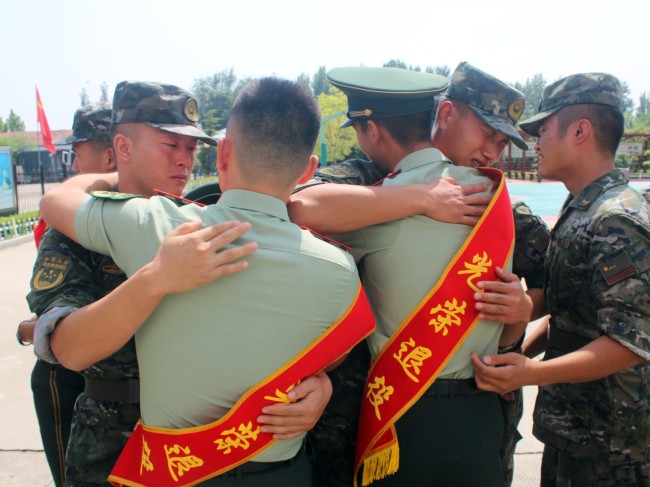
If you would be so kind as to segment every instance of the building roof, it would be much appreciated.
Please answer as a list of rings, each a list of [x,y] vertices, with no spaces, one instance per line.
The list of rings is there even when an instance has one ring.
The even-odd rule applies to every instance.
[[[26,131],[21,132],[6,132],[0,133],[0,146],[7,145],[3,140],[14,138],[21,138],[25,140],[26,144],[26,148],[35,148],[39,141],[42,147],[42,139],[39,132],[33,131],[32,132]],[[65,130],[52,130],[52,139],[55,140],[66,137],[72,134],[72,129],[67,129]]]

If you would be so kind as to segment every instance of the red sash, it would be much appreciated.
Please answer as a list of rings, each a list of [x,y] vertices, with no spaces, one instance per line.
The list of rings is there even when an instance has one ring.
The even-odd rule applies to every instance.
[[[447,267],[434,287],[404,321],[383,348],[369,372],[361,408],[355,460],[355,487],[359,470],[363,467],[362,486],[397,472],[399,465],[399,449],[394,424],[422,395],[432,384],[479,320],[473,295],[477,290],[475,282],[497,280],[495,267],[505,268],[510,256],[514,241],[514,228],[512,208],[501,171],[494,169],[482,169],[483,173],[500,183],[490,204],[468,238]]]
[[[247,391],[225,416],[210,424],[191,428],[173,429],[150,427],[138,422],[109,477],[109,481],[115,486],[190,486],[219,475],[246,462],[276,442],[270,434],[261,432],[256,420],[263,406],[279,402],[288,402],[286,394],[302,379],[320,372],[347,352],[374,330],[374,319],[364,291],[359,284],[357,295],[344,315],[318,338],[281,368]]]

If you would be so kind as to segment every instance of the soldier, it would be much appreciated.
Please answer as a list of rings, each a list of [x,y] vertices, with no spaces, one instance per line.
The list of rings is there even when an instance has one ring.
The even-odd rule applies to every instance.
[[[84,382],[82,376],[58,364],[52,364],[37,358],[31,377],[35,408],[45,452],[55,485],[62,486],[64,481],[66,451],[75,401],[83,390]],[[115,171],[116,167],[112,152],[109,133],[111,121],[111,105],[86,105],[75,112],[73,124],[73,133],[65,139],[55,141],[58,145],[71,144],[76,155],[73,165],[74,170],[79,173],[102,173]],[[81,293],[81,289],[62,285],[52,286],[53,283],[35,276],[31,283],[34,294],[50,286],[58,290],[50,296],[51,300],[45,299],[31,310],[39,316],[54,307],[65,305],[76,299]],[[42,221],[35,233],[38,248],[40,245],[39,259],[59,254],[59,247],[68,239],[55,231],[45,233],[46,225]],[[17,334],[19,343],[25,345],[33,342],[34,327],[37,315],[20,323]],[[80,265],[77,269],[80,277],[89,270]]]
[[[545,360],[538,362],[514,353],[473,359],[478,385],[485,390],[504,392],[526,385],[541,385],[535,406],[533,434],[545,444],[542,486],[650,486],[647,433],[649,425],[650,345],[648,339],[650,311],[650,228],[647,202],[628,183],[620,170],[615,168],[614,158],[624,127],[621,84],[614,76],[602,73],[583,73],[569,76],[547,86],[544,91],[538,114],[521,124],[522,129],[538,138],[537,145],[540,177],[562,181],[570,193],[552,233],[548,253],[544,288],[545,302],[551,315]],[[555,478],[548,478],[546,472],[556,471]]]
[[[107,485],[106,479],[140,414],[139,407],[139,375],[132,336],[123,336],[123,347],[102,354],[105,359],[86,360],[93,347],[106,345],[85,315],[89,310],[88,304],[100,300],[124,281],[125,276],[110,258],[88,251],[66,238],[50,256],[41,256],[35,267],[35,275],[43,276],[41,269],[50,268],[51,283],[30,293],[29,299],[34,307],[43,307],[67,290],[74,294],[74,299],[60,302],[41,316],[36,329],[36,346],[39,356],[55,363],[60,361],[70,368],[81,371],[85,378],[85,391],[77,402],[67,458],[67,485]],[[116,158],[121,175],[119,189],[150,196],[155,188],[174,194],[181,192],[191,172],[198,140],[212,144],[216,143],[197,128],[198,108],[191,94],[175,86],[156,83],[124,83],[116,90],[113,135]],[[168,263],[155,268],[161,277],[156,281],[167,284],[166,293],[175,292],[178,286],[197,285],[244,268],[242,261],[231,267],[222,265],[243,254],[204,252],[208,249],[217,250],[248,229],[243,223],[220,235],[227,228],[203,229],[199,234],[184,235],[197,226],[179,228],[180,233],[171,235],[166,256]],[[282,435],[286,429],[290,435],[296,426],[288,424],[281,415],[269,426],[273,432]],[[118,315],[110,326],[102,330],[113,338],[126,317],[118,306]],[[307,415],[307,423],[314,422],[321,410],[316,406],[316,412]],[[208,243],[203,252],[189,252]],[[293,393],[300,399],[302,383]],[[253,249],[249,246],[241,249],[245,254]],[[173,276],[174,268],[182,272]],[[138,286],[138,279],[129,285]],[[198,259],[189,259],[195,253]]]
[[[94,184],[110,187],[109,179],[73,179],[44,196],[41,209],[55,227],[99,250],[112,253],[130,274],[135,272],[152,257],[165,231],[184,220],[198,218],[207,223],[234,217],[251,222],[260,250],[251,255],[249,269],[222,286],[218,282],[164,301],[136,335],[138,356],[143,383],[142,420],[159,432],[172,434],[173,443],[165,442],[165,448],[156,447],[149,438],[146,425],[136,430],[116,467],[115,478],[147,485],[166,485],[182,476],[183,485],[219,476],[220,485],[237,485],[242,476],[246,485],[310,485],[311,470],[305,457],[300,455],[303,434],[281,443],[268,443],[270,435],[260,435],[253,422],[258,403],[281,401],[294,383],[334,362],[372,330],[373,319],[362,292],[354,263],[348,254],[319,240],[288,221],[286,202],[295,184],[310,179],[318,159],[311,155],[318,132],[319,110],[314,95],[293,82],[269,77],[250,83],[239,94],[232,111],[226,138],[220,142],[218,164],[221,185],[225,192],[218,205],[176,207],[163,199],[125,201],[125,197],[106,195],[103,200],[89,199],[84,191]],[[176,442],[193,455],[179,468],[141,469],[143,439],[151,447],[152,465],[160,465],[161,455]],[[141,324],[130,316],[149,304],[149,290],[145,286],[128,308],[129,318],[122,323],[133,331]],[[202,454],[200,445],[188,434],[219,429],[207,435],[211,455]],[[122,471],[122,457],[135,471]],[[321,340],[331,342],[325,350],[316,343]],[[106,321],[105,313],[97,313],[97,321]],[[303,358],[315,363],[304,369]],[[359,319],[360,305],[367,315]],[[183,318],[192,323],[189,328],[181,322]],[[119,121],[118,94],[115,111]],[[69,199],[64,190],[75,191]],[[98,215],[79,216],[87,211]],[[105,336],[107,341],[121,338]]]
[[[468,63],[461,63],[452,75],[446,97],[440,100],[441,109],[434,128],[433,146],[438,148],[457,165],[469,167],[487,165],[499,158],[508,137],[522,148],[527,147],[514,128],[515,120],[505,110],[522,97],[520,93]],[[340,367],[330,373],[334,386],[333,397],[321,420],[309,434],[310,445],[315,452],[316,472],[322,486],[349,485],[352,481],[352,464],[356,419],[369,360],[367,347],[356,347]],[[331,208],[344,207],[359,207],[363,203],[362,192],[369,188],[361,188],[356,199],[351,199],[352,191],[336,191],[333,187],[323,188],[316,196],[311,186],[325,182],[370,185],[380,183],[388,172],[372,162],[355,159],[321,169],[313,182],[306,185],[292,198],[301,204],[291,208],[293,219],[310,218],[305,223],[319,230],[341,231],[339,219],[348,219],[351,212],[335,213]],[[522,202],[512,202],[515,225],[515,240],[513,260],[513,273],[525,279],[535,305],[541,297],[540,291],[543,275],[543,257],[548,238],[548,227]],[[407,205],[401,203],[412,196],[414,185],[373,188],[373,207],[354,212],[358,220],[352,226],[365,226],[409,214]],[[514,449],[520,436],[516,428],[523,412],[523,403],[520,389],[511,400],[501,399],[504,418],[504,437],[501,452],[505,484],[510,485],[513,472]],[[525,306],[517,315],[504,314],[503,304],[494,305],[490,300],[496,298],[495,293],[481,293],[477,298],[486,300],[494,313],[491,320],[527,322]],[[506,327],[511,336],[503,335],[501,345],[505,351],[520,349],[523,333],[522,328]],[[513,287],[513,299],[508,306],[520,307],[521,290]],[[458,223],[475,223],[469,212],[465,211],[465,218]],[[308,201],[314,198],[327,198],[328,205]],[[388,190],[392,193],[393,201],[381,199]],[[505,108],[496,115],[493,111],[495,103]],[[468,197],[467,202],[478,203],[479,197]],[[514,286],[519,279],[511,279],[510,285]],[[539,307],[532,311],[536,316],[540,314]],[[383,213],[375,219],[369,215]],[[332,191],[330,199],[325,191]],[[517,109],[524,109],[520,102]],[[453,123],[447,122],[451,115]],[[485,133],[493,135],[486,138]]]

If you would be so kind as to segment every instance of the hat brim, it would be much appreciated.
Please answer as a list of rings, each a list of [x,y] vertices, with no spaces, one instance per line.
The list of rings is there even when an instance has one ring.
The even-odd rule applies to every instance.
[[[76,143],[80,142],[84,142],[88,140],[87,138],[80,138],[73,135],[69,135],[69,136],[62,138],[57,139],[53,141],[54,146],[55,145],[67,145]]]
[[[519,126],[526,133],[539,138],[539,128],[541,124],[544,120],[558,111],[563,107],[558,107],[553,109],[538,113],[532,117],[524,121],[520,122]]]
[[[507,135],[516,146],[523,150],[529,150],[528,144],[527,144],[520,135],[515,127],[500,117],[487,114],[483,111],[472,106],[473,105],[468,105],[477,116],[491,127],[496,130]]]
[[[347,118],[340,126],[339,128],[345,128],[353,125],[355,120]]]
[[[198,139],[209,145],[213,146],[217,146],[217,141],[194,126],[192,125],[170,124],[159,124],[146,122],[146,124],[153,127],[164,131]]]

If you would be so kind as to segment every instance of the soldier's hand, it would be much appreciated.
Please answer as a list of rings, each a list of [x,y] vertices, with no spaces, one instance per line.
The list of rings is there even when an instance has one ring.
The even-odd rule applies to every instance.
[[[530,383],[528,380],[528,372],[535,366],[535,362],[517,353],[512,353],[489,355],[485,357],[482,361],[477,353],[473,352],[471,356],[471,360],[474,367],[476,384],[479,389],[494,392],[501,394],[506,394]]]
[[[289,398],[292,402],[288,404],[276,404],[262,407],[262,414],[256,419],[261,425],[261,432],[271,433],[275,439],[289,439],[294,438],[312,429],[322,414],[332,395],[332,384],[327,374],[321,373],[304,380],[288,393]]]
[[[427,209],[423,215],[441,222],[458,223],[473,226],[482,215],[491,198],[487,196],[475,194],[487,191],[487,186],[483,184],[470,184],[461,186],[452,178],[437,178],[425,184],[427,191]]]
[[[201,221],[183,223],[166,236],[153,261],[147,265],[157,277],[155,281],[163,294],[183,292],[196,288],[220,278],[246,269],[248,265],[247,261],[237,260],[250,254],[259,247],[255,242],[223,249],[251,229],[251,224],[233,221],[221,223],[200,229]]]
[[[481,319],[490,320],[512,325],[526,324],[530,321],[533,305],[532,300],[525,291],[518,276],[497,266],[496,273],[500,281],[480,281],[476,285],[484,291],[473,294],[477,302],[475,306]]]
[[[33,316],[20,322],[18,326],[18,335],[22,344],[33,344],[34,340],[34,331],[37,320],[37,316],[33,314]]]

